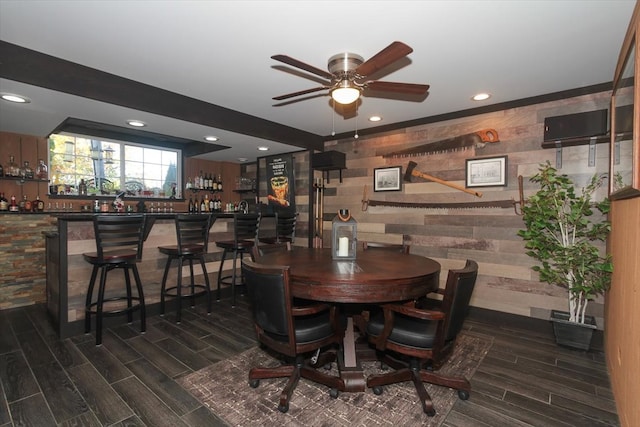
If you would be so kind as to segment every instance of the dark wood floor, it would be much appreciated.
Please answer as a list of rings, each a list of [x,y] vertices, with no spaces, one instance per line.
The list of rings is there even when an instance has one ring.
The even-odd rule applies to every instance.
[[[0,426],[92,426],[97,425],[134,426],[216,426],[224,424],[177,384],[175,379],[256,345],[246,304],[242,296],[237,307],[231,308],[227,299],[214,305],[214,312],[208,317],[201,306],[183,311],[183,322],[179,325],[172,323],[172,317],[150,316],[146,335],[137,334],[137,324],[106,330],[103,345],[96,348],[93,336],[85,335],[63,340],[58,339],[49,323],[44,307],[40,305],[0,311]],[[494,341],[491,350],[473,377],[471,398],[466,401],[458,400],[445,421],[445,426],[586,426],[619,425],[602,351],[580,352],[557,347],[549,330],[536,332],[472,314],[465,324],[466,330]]]

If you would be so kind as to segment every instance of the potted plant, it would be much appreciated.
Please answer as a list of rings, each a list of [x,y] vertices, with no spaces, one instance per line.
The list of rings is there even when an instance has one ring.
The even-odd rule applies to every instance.
[[[595,174],[584,188],[578,191],[570,178],[566,174],[561,174],[547,162],[541,165],[537,174],[531,177],[530,181],[539,185],[540,189],[528,198],[522,208],[523,218],[526,228],[517,232],[526,242],[527,254],[541,263],[532,267],[538,273],[541,281],[560,286],[567,290],[568,302],[568,314],[552,310],[552,319],[557,342],[563,345],[588,350],[595,325],[594,318],[585,314],[588,303],[608,289],[613,266],[609,255],[603,255],[598,242],[605,242],[610,230],[610,224],[606,216],[609,211],[610,204],[607,197],[600,201],[593,201],[594,193],[604,184],[605,176]],[[595,210],[599,211],[602,215],[594,215]],[[572,330],[566,331],[567,326]]]

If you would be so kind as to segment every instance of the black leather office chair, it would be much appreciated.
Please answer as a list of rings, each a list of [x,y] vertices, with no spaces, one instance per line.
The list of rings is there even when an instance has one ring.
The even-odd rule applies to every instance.
[[[253,312],[255,330],[259,341],[265,346],[286,357],[292,363],[275,367],[253,367],[249,373],[249,384],[254,388],[258,386],[261,379],[288,377],[288,381],[280,396],[278,408],[281,412],[287,412],[292,394],[300,378],[305,378],[330,387],[330,397],[337,397],[339,390],[344,390],[344,381],[340,378],[320,371],[315,367],[324,367],[336,359],[335,351],[318,354],[315,363],[309,361],[310,354],[326,347],[336,347],[344,338],[344,330],[340,325],[336,307],[326,304],[317,304],[300,307],[294,306],[289,283],[289,266],[268,266],[245,260],[242,267]]]
[[[93,266],[85,303],[85,333],[89,333],[91,329],[91,316],[96,315],[96,345],[100,345],[102,341],[102,333],[103,317],[126,314],[129,323],[133,322],[132,311],[140,310],[141,332],[145,332],[146,326],[146,315],[143,289],[136,263],[142,258],[143,241],[145,225],[145,219],[143,215],[97,215],[93,220],[96,245],[96,252],[84,253],[83,258]],[[108,272],[118,268],[122,269],[124,274],[126,295],[110,293],[106,290]],[[137,297],[132,296],[130,273],[132,271],[137,291]],[[97,275],[101,271],[98,294],[94,300],[93,296]],[[122,301],[126,301],[126,306],[123,307]],[[111,307],[105,310],[105,304]]]
[[[224,284],[231,286],[231,290],[232,306],[235,307],[235,289],[237,285],[244,285],[244,280],[242,273],[239,282],[236,271],[238,258],[242,261],[244,254],[250,254],[251,248],[255,245],[259,228],[261,215],[252,213],[250,214],[234,214],[233,236],[233,240],[220,241],[216,241],[216,246],[224,249],[218,272],[217,293],[217,300],[220,301],[221,295],[221,285]],[[226,276],[222,276],[224,262],[230,253],[233,258],[233,269],[231,275]]]
[[[443,376],[436,372],[449,358],[455,345],[457,335],[461,329],[468,310],[470,299],[474,288],[479,265],[474,261],[468,259],[463,269],[449,271],[443,299],[439,309],[430,310],[417,307],[415,303],[397,304],[384,304],[382,313],[371,318],[367,326],[368,339],[381,353],[382,362],[396,370],[389,373],[370,376],[367,380],[367,387],[371,387],[375,394],[381,394],[383,385],[413,380],[424,411],[429,416],[435,415],[435,408],[422,382],[426,382],[456,389],[460,398],[464,400],[469,399],[470,387],[469,381],[462,377]],[[410,357],[407,365],[392,357],[390,353],[396,353]]]
[[[176,298],[176,322],[181,323],[181,307],[183,298],[191,298],[191,306],[194,306],[196,297],[204,295],[207,300],[207,312],[211,314],[211,293],[210,284],[204,257],[208,250],[209,231],[216,218],[209,214],[178,214],[175,218],[175,224],[177,241],[177,245],[163,246],[158,247],[160,252],[168,256],[165,266],[161,288],[161,298],[160,311],[163,316],[165,312],[165,300],[167,296]],[[176,286],[167,288],[167,277],[173,260],[178,260],[177,279]],[[193,263],[194,259],[199,262],[203,272],[204,284],[195,284]],[[190,285],[182,285],[182,269],[185,261],[189,263],[190,273]]]
[[[297,213],[290,209],[288,210],[276,210],[275,215],[275,219],[276,227],[274,236],[269,236],[259,237],[260,243],[273,244],[286,242],[293,243],[295,239],[295,232],[297,220]]]

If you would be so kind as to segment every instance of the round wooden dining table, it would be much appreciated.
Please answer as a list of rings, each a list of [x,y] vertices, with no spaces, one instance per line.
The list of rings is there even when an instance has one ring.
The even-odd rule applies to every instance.
[[[257,261],[262,264],[289,266],[291,292],[294,297],[325,302],[351,304],[374,304],[412,300],[426,295],[439,287],[440,264],[434,260],[416,255],[379,250],[358,251],[355,260],[333,260],[331,249],[295,247],[290,251],[279,251],[266,254]],[[345,383],[344,391],[365,391],[366,383],[356,348],[355,333],[351,315],[348,319],[342,353],[338,359],[341,376]]]

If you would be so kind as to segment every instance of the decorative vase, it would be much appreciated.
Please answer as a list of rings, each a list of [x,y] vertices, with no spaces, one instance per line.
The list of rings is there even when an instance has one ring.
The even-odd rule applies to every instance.
[[[590,349],[593,333],[597,328],[595,318],[591,316],[585,316],[585,323],[569,322],[569,313],[560,311],[552,310],[551,315],[551,319],[553,326],[557,344],[560,345],[585,351]]]

